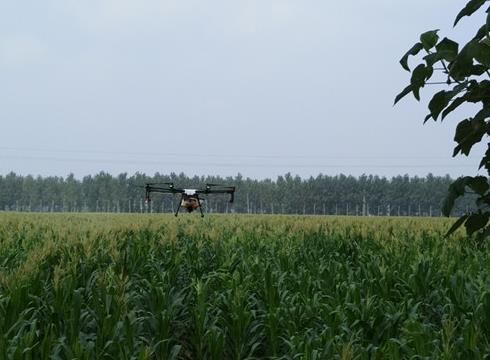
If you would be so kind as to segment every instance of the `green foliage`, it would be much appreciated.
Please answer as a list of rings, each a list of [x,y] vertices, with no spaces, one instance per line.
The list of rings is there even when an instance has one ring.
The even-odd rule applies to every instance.
[[[428,107],[430,112],[425,119],[442,120],[465,103],[475,104],[480,108],[473,117],[460,120],[456,128],[454,139],[456,143],[453,156],[460,154],[468,156],[476,144],[480,143],[490,135],[490,56],[490,7],[488,7],[486,23],[478,29],[474,37],[460,48],[458,43],[446,37],[439,41],[438,30],[429,31],[424,33],[420,36],[420,42],[416,43],[401,59],[400,63],[405,70],[410,71],[408,60],[410,56],[417,56],[423,49],[425,53],[423,60],[412,72],[409,86],[396,96],[395,104],[411,92],[416,99],[420,101],[420,89],[429,84],[435,84],[446,83],[449,89],[436,92],[430,101]],[[448,231],[448,235],[452,234],[457,228],[464,225],[469,236],[478,232],[478,240],[482,240],[490,234],[490,227],[486,227],[490,216],[490,197],[488,177],[479,176],[459,178],[450,186],[446,200],[443,207],[443,213],[449,217],[457,199],[467,194],[467,188],[474,192],[475,206],[472,212],[461,217]],[[463,17],[470,16],[480,9],[488,1],[484,0],[470,0],[458,14],[454,23],[455,27]],[[490,175],[490,148],[483,156],[480,165]]]
[[[465,16],[469,16],[476,12],[479,8],[483,6],[486,1],[487,0],[470,0],[467,4],[460,12],[457,16],[454,23],[454,26],[456,26],[460,19]]]
[[[456,232],[455,239],[441,240],[450,221],[445,218],[387,218],[264,216],[219,216],[176,218],[170,215],[74,214],[33,214],[1,213],[0,218],[0,358],[11,359],[286,359],[448,359],[487,358],[490,354],[490,247],[477,250],[463,244],[463,231]]]
[[[414,56],[418,54],[423,48],[423,44],[421,43],[416,43],[402,58],[400,61],[400,63],[405,70],[410,71],[410,69],[408,65],[408,60],[409,56]]]

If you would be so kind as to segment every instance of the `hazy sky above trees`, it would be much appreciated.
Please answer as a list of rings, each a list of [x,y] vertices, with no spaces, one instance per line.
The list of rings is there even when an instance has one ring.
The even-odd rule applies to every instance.
[[[478,147],[473,158],[451,159],[456,115],[441,123],[421,124],[427,112],[426,101],[437,88],[423,89],[421,105],[409,97],[393,108],[393,97],[408,84],[410,75],[399,66],[398,60],[417,40],[421,32],[437,28],[457,40],[467,39],[478,26],[479,17],[465,18],[454,32],[451,23],[466,1],[416,0],[408,2],[388,0],[361,1],[259,0],[240,1],[130,0],[0,1],[0,175],[13,171],[23,174],[66,175],[71,172],[78,177],[104,170],[114,173],[134,172],[236,175],[265,178],[289,172],[303,176],[340,173],[358,175],[365,173],[384,175],[475,174],[481,153]]]

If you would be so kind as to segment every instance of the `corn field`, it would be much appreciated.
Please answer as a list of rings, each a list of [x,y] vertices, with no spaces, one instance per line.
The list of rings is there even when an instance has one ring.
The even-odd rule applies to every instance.
[[[309,216],[208,216],[203,219],[190,215],[177,218],[164,215],[80,214],[34,214],[0,213],[0,359],[361,359],[481,359],[490,357],[490,250],[474,247],[459,233],[449,239],[442,238],[453,221],[439,218],[370,218]]]

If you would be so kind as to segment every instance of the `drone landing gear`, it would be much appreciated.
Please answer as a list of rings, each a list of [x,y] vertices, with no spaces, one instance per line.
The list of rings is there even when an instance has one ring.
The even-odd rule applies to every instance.
[[[183,196],[181,196],[181,198],[178,204],[177,209],[175,215],[177,218],[180,208],[181,208],[181,204],[183,199]]]
[[[200,196],[196,196],[196,197],[198,204],[199,209],[201,214],[201,217],[205,217],[204,216],[201,204],[199,197]]]

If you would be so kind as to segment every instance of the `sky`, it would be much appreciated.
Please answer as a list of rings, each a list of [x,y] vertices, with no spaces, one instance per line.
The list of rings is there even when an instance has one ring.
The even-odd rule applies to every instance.
[[[388,177],[400,174],[419,175],[475,175],[483,147],[475,148],[473,156],[452,158],[454,129],[466,110],[442,122],[423,122],[431,94],[443,88],[424,88],[420,104],[409,96],[393,107],[393,99],[408,83],[410,75],[397,62],[425,30],[441,29],[441,35],[460,40],[468,39],[480,23],[481,15],[463,19],[456,29],[452,28],[453,20],[466,1],[418,0],[407,2],[388,0],[356,1],[280,0],[43,0],[0,1],[0,175],[9,173],[65,176],[72,173],[79,177],[104,171],[114,174],[142,172],[232,176],[237,174],[258,179],[275,177],[288,172],[305,177],[321,174],[375,174]]]

